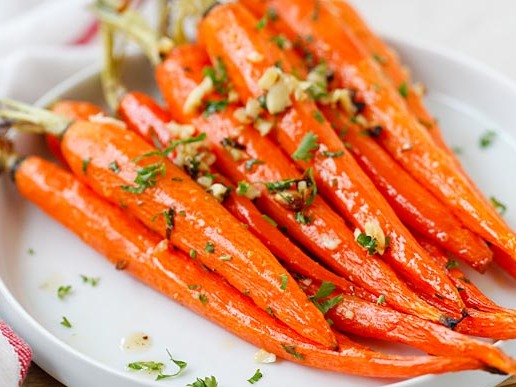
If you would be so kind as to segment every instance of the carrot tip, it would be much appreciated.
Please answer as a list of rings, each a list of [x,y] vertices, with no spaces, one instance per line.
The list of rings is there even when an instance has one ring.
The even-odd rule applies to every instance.
[[[495,367],[489,366],[485,366],[483,369],[483,370],[492,374],[501,375],[508,375],[507,372],[505,372]]]

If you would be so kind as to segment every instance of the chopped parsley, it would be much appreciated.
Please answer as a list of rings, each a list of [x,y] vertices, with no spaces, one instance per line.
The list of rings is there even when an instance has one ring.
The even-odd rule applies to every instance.
[[[248,171],[252,171],[253,166],[256,165],[265,164],[265,162],[261,160],[255,159],[250,159],[245,162],[245,169]]]
[[[213,114],[223,111],[225,111],[229,103],[228,99],[221,99],[223,100],[213,101],[206,101],[205,106],[204,113],[204,117],[207,117]]]
[[[360,233],[357,237],[356,239],[358,244],[364,248],[365,249],[366,249],[369,255],[373,255],[376,253],[377,249],[377,239],[367,235],[363,233]]]
[[[207,242],[204,248],[205,251],[209,253],[214,253],[215,249],[214,243],[210,241],[208,242]]]
[[[71,294],[72,292],[72,286],[70,285],[66,285],[68,286],[60,286],[57,291],[57,295],[59,299],[63,300],[67,296]]]
[[[487,131],[480,137],[479,142],[480,147],[484,149],[490,147],[494,141],[496,136],[496,132],[492,131]]]
[[[109,169],[115,173],[116,174],[118,174],[120,171],[119,165],[118,165],[117,161],[113,161],[108,165],[108,169]]]
[[[91,161],[91,157],[84,159],[82,163],[82,171],[86,176],[88,165],[89,165]]]
[[[319,137],[312,132],[308,132],[303,138],[295,152],[291,155],[294,160],[300,160],[307,161],[314,157],[313,151],[316,151],[319,147],[317,141]]]
[[[452,151],[457,155],[461,155],[463,152],[463,148],[458,146],[454,146],[453,148],[452,146]]]
[[[183,145],[200,142],[204,141],[207,137],[206,133],[200,133],[199,135],[185,139],[179,140],[171,141],[169,145],[161,154],[163,157],[167,157],[170,153],[178,147],[178,146]],[[159,151],[158,154],[160,154]]]
[[[157,381],[168,378],[174,375],[167,375],[162,373],[165,367],[165,364],[161,362],[149,361],[140,361],[138,362],[133,362],[128,364],[127,367],[132,370],[137,371],[145,371],[151,373],[156,373],[158,374],[156,378]]]
[[[64,316],[62,317],[62,321],[59,323],[63,326],[67,328],[72,328],[72,325],[68,319]]]
[[[317,110],[312,114],[314,114],[314,118],[319,122],[322,123],[324,122],[324,118],[321,113]]]
[[[266,214],[262,214],[262,218],[264,219],[273,226],[276,227],[277,227],[278,224],[271,218],[267,215]]]
[[[221,94],[225,94],[227,90],[226,86],[229,79],[226,67],[220,56],[219,56],[214,67],[205,67],[203,70],[203,76],[211,78],[213,84],[216,91]]]
[[[183,361],[174,359],[168,349],[166,351],[169,356],[170,361],[177,365],[179,368],[177,372],[171,375],[167,375],[167,377],[173,377],[177,376],[187,367],[187,363]]]
[[[281,290],[286,290],[288,282],[288,276],[285,274],[283,274],[279,276],[279,277],[281,281],[281,287],[280,285]]]
[[[322,156],[330,158],[336,158],[340,157],[344,155],[344,151],[342,150],[340,150],[336,152],[326,151],[322,151],[321,154]]]
[[[268,22],[268,18],[267,15],[264,15],[257,23],[255,27],[259,31],[264,29],[266,26]]]
[[[253,376],[249,379],[247,380],[250,384],[254,384],[258,382],[263,376],[263,375],[260,370],[261,369],[257,369]]]
[[[385,304],[386,300],[386,299],[385,295],[381,294],[378,298],[377,300],[377,304],[380,305],[381,305]]]
[[[281,344],[282,348],[289,354],[293,356],[295,358],[299,360],[303,360],[305,359],[304,355],[301,354],[296,351],[296,347],[293,345],[291,345]]]
[[[88,284],[89,283],[93,287],[97,286],[100,281],[100,277],[89,277],[81,274],[80,277],[81,277],[84,284]]]
[[[192,248],[189,252],[189,256],[194,259],[197,258],[197,251],[193,249]]]
[[[409,95],[409,88],[407,82],[402,82],[404,83],[401,83],[398,89],[398,90],[400,94],[403,98],[407,98]]]
[[[465,283],[468,284],[472,283],[471,282],[467,277],[463,276],[459,277],[459,279],[460,280]]]
[[[137,186],[128,186],[124,185],[121,187],[123,191],[136,194],[141,194],[148,188],[154,187],[157,183],[158,176],[165,176],[166,172],[166,168],[164,163],[162,161],[149,165],[145,167],[139,167],[137,170],[137,175],[134,181]]]
[[[211,376],[212,377],[205,377],[204,379],[198,378],[192,383],[187,385],[187,387],[218,387],[218,383],[215,377]]]
[[[271,39],[271,41],[275,43],[280,49],[284,49],[288,41],[288,39],[282,34],[274,36]]]
[[[387,59],[384,57],[376,53],[374,53],[372,57],[378,63],[382,65],[385,65],[387,63]]]
[[[35,250],[33,248],[29,248],[27,251],[28,254],[32,256],[35,255]]]
[[[238,182],[238,183],[236,191],[237,195],[242,196],[246,195],[249,189],[250,185],[250,184],[244,181],[243,181]]]
[[[321,299],[329,297],[333,292],[336,288],[335,285],[329,282],[323,281],[320,287],[317,292],[314,296],[310,297],[310,299],[319,310],[325,315],[329,310],[337,305],[343,301],[343,295],[338,295],[332,298],[328,299],[324,301],[320,301]]]
[[[224,255],[219,258],[219,259],[223,261],[229,261],[233,258],[229,255]]]
[[[501,215],[503,215],[505,214],[507,210],[507,206],[503,203],[493,196],[491,196],[490,199],[491,204],[495,207],[496,211]]]
[[[459,266],[459,262],[455,260],[448,260],[446,264],[446,269],[451,269],[458,268]]]
[[[188,289],[191,290],[197,290],[201,288],[201,286],[199,285],[187,285]]]
[[[171,233],[175,226],[175,211],[174,207],[170,207],[168,210],[164,210],[163,213],[167,227],[166,228],[166,238],[170,240]]]
[[[204,294],[200,293],[198,296],[198,298],[204,306],[205,305],[208,303],[208,297]]]

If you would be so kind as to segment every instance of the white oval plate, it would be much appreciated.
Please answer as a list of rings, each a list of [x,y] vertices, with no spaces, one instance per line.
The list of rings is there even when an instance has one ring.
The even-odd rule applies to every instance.
[[[389,384],[393,386],[492,386],[505,378],[481,372],[467,372],[437,376],[426,376],[405,381],[364,378],[321,371],[282,361],[267,365],[254,363],[253,355],[258,349],[185,309],[112,267],[109,263],[69,232],[20,197],[5,175],[0,181],[0,315],[18,331],[32,346],[36,362],[51,375],[69,386],[100,386],[121,387],[158,385],[185,385],[200,377],[215,375],[221,387],[248,385],[247,381],[259,367],[264,375],[259,386],[377,386]],[[494,195],[509,206],[505,217],[512,226],[516,227],[516,131],[514,127],[514,107],[516,103],[516,86],[484,67],[446,52],[398,41],[393,41],[417,79],[424,80],[430,91],[427,102],[440,121],[450,145],[462,147],[464,165],[487,196]],[[38,102],[42,106],[58,98],[71,98],[102,103],[97,67],[80,73],[53,89]],[[515,282],[495,268],[489,275],[484,276],[468,271],[472,279],[496,301],[508,307],[516,308]],[[155,382],[153,376],[128,371],[126,365],[131,362],[148,360],[161,361],[168,364],[166,373],[173,373],[176,369],[168,363],[167,348],[175,357],[189,363],[186,371],[177,378]],[[151,72],[140,57],[129,60],[127,81],[130,87],[156,94]],[[141,353],[121,351],[121,340],[134,332],[146,332],[154,344],[146,351]],[[498,134],[492,148],[481,150],[478,145],[479,137],[487,130],[495,130]],[[20,149],[26,152],[41,150],[40,141],[30,138],[19,141]],[[73,285],[73,293],[64,301],[57,299],[56,290],[60,285]],[[82,283],[80,274],[102,278],[95,288]],[[516,341],[497,343],[510,355],[516,356]],[[400,353],[413,353],[405,347],[373,344],[379,348]],[[59,324],[64,315],[74,324],[71,330]]]

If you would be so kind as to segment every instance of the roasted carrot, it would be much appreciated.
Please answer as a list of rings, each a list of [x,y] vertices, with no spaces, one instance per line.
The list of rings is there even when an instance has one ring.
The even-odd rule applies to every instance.
[[[355,90],[358,97],[366,104],[362,114],[371,125],[379,125],[382,129],[382,133],[377,139],[388,152],[417,180],[426,187],[472,230],[507,253],[511,260],[516,260],[516,237],[509,227],[493,208],[461,172],[449,155],[434,143],[426,130],[408,110],[401,95],[382,74],[381,70],[353,34],[349,27],[345,26],[331,11],[331,5],[326,2],[317,2],[316,17],[314,17],[314,4],[293,0],[282,1],[270,0],[266,5],[273,7],[279,19],[282,30],[287,36],[310,36],[304,43],[305,47],[316,57],[327,62],[341,86]]]
[[[327,106],[322,108],[323,113],[343,140],[349,144],[349,149],[359,164],[372,180],[400,218],[405,224],[418,231],[465,261],[477,270],[484,272],[492,258],[492,253],[484,241],[462,225],[456,217],[449,213],[448,209],[427,190],[416,181],[402,168],[371,137],[364,134],[364,129],[349,120],[345,113],[338,109]]]
[[[356,295],[364,299],[375,301],[377,297],[361,288],[356,286],[343,278],[336,275],[315,262],[304,253],[283,234],[278,229],[271,219],[264,216],[259,212],[250,199],[236,194],[235,187],[220,175],[219,171],[212,169],[210,174],[218,177],[216,181],[220,181],[231,189],[230,193],[222,203],[227,210],[238,219],[248,226],[249,230],[276,256],[290,269],[303,275],[309,275],[316,279],[333,283],[347,294]],[[164,148],[172,141],[176,140],[167,126],[170,121],[170,114],[160,107],[153,99],[141,92],[129,92],[122,97],[119,106],[119,113],[130,129],[139,134],[148,142],[158,140]]]
[[[509,255],[502,249],[497,246],[493,246],[491,247],[494,254],[493,257],[495,262],[504,270],[511,276],[516,279],[516,261],[513,256]]]
[[[412,281],[419,291],[441,303],[448,303],[459,315],[463,305],[458,293],[444,274],[417,243],[367,176],[361,169],[325,120],[313,101],[292,101],[292,106],[284,113],[275,116],[276,130],[272,131],[277,141],[287,153],[294,155],[308,136],[316,137],[318,150],[315,154],[297,160],[298,166],[302,168],[312,166],[319,189],[347,220],[363,231],[367,229],[369,224],[375,224],[390,240],[390,246],[383,256],[396,270],[401,276]],[[222,5],[212,10],[200,23],[199,32],[200,39],[214,61],[220,58],[226,66],[233,84],[243,100],[260,97],[264,91],[259,85],[261,76],[279,60],[285,60],[280,49],[271,42],[265,31],[257,31],[255,27],[258,22],[241,4],[232,3]],[[284,61],[282,65],[284,70],[288,72],[288,63]],[[247,59],[257,57],[253,54],[259,54],[260,61]],[[338,154],[339,157],[324,156],[328,154]]]
[[[122,210],[101,199],[71,174],[48,162],[36,157],[21,159],[0,152],[0,170],[6,169],[11,171],[16,184],[23,196],[32,201],[52,217],[74,232],[92,247],[103,254],[121,270],[128,272],[143,282],[199,314],[215,322],[241,338],[279,356],[306,365],[334,371],[367,376],[388,377],[409,377],[429,373],[439,373],[482,368],[483,364],[472,358],[438,357],[431,356],[407,357],[381,354],[358,345],[341,335],[337,336],[341,348],[339,352],[328,350],[321,346],[309,342],[277,320],[255,306],[252,301],[230,286],[215,274],[201,268],[199,264],[181,252],[167,250],[167,241],[160,242],[160,238],[137,222],[128,218]]]
[[[354,283],[379,296],[382,294],[387,295],[387,303],[396,309],[415,314],[427,319],[453,325],[453,321],[446,318],[421,301],[393,272],[391,268],[375,256],[369,256],[358,246],[344,221],[317,195],[308,210],[308,214],[314,218],[310,224],[303,224],[296,220],[295,213],[284,208],[262,184],[258,184],[261,194],[256,203],[264,213],[268,214],[281,226],[286,227],[289,234],[338,274],[344,276]],[[275,182],[297,177],[299,173],[293,164],[272,141],[262,136],[255,130],[236,121],[233,114],[235,106],[227,106],[226,110],[206,116],[199,114],[192,121],[200,131],[206,133],[217,158],[217,168],[235,181],[260,182]],[[157,68],[158,83],[175,119],[182,122],[189,122],[192,116],[183,114],[182,107],[191,91],[196,88],[202,77],[202,70],[207,62],[206,53],[197,45],[184,45],[173,50],[162,65]],[[242,159],[238,161],[231,156],[224,144],[224,139],[234,137],[236,142],[242,146]],[[258,160],[264,162],[253,164],[253,168],[248,168],[246,163],[250,160]],[[174,79],[181,79],[181,87],[175,83]]]
[[[249,296],[264,310],[270,308],[276,316],[304,336],[334,349],[337,343],[322,314],[306,298],[295,282],[266,247],[231,216],[216,200],[197,185],[181,170],[173,165],[162,155],[156,155],[156,151],[137,135],[114,124],[82,121],[71,121],[64,117],[8,101],[2,101],[5,106],[24,111],[27,121],[34,115],[52,117],[63,126],[52,133],[62,136],[61,150],[70,168],[80,180],[84,181],[95,191],[113,203],[123,207],[131,214],[183,251],[196,257],[209,268],[218,272],[240,291],[249,292]],[[10,115],[8,111],[1,111],[0,116]]]
[[[62,114],[74,119],[88,119],[88,117],[104,113],[102,109],[91,103],[87,102],[81,102],[62,100],[54,103],[50,106],[50,110],[58,114]],[[60,144],[60,139],[52,135],[45,135],[47,146],[52,154],[62,165],[66,165],[66,162],[61,153]]]
[[[337,290],[328,295],[320,296],[315,301],[323,305],[327,302],[331,305],[339,300],[338,304],[327,311],[326,316],[333,321],[333,328],[342,332],[389,341],[406,344],[433,355],[462,356],[464,355],[474,357],[495,368],[501,369],[508,373],[514,373],[516,369],[516,362],[501,351],[489,344],[468,337],[450,330],[444,327],[421,319],[417,317],[394,311],[381,305],[366,302],[356,297],[341,295]],[[308,278],[299,281],[300,285],[310,297],[315,298],[321,290],[321,284]],[[375,320],[375,324],[370,323]]]

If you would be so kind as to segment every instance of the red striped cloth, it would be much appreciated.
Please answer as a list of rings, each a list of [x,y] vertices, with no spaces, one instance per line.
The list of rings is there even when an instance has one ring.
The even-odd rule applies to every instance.
[[[5,387],[13,387],[20,386],[24,379],[31,361],[31,351],[28,345],[21,339],[2,321],[0,321],[0,386]]]

